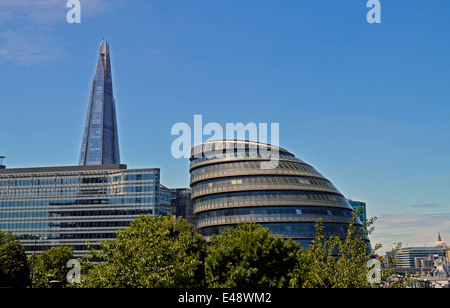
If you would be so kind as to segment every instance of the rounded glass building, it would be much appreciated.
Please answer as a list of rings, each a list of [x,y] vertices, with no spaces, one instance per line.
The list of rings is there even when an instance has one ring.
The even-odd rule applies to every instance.
[[[319,218],[323,220],[324,235],[328,237],[334,235],[345,239],[348,223],[353,214],[353,210],[349,203],[333,184],[310,165],[297,158],[283,148],[256,142],[246,141],[222,140],[220,141],[211,141],[196,145],[191,149],[190,168],[193,208],[198,232],[208,239],[213,234],[219,234],[226,228],[234,226],[241,222],[257,223],[268,228],[270,232],[286,238],[290,237],[306,248],[315,236],[315,225]],[[359,218],[356,223],[360,224]]]

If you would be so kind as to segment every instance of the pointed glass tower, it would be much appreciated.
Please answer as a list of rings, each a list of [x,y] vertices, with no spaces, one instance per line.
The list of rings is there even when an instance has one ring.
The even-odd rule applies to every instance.
[[[92,86],[83,137],[79,163],[79,165],[95,165],[120,164],[120,158],[118,140],[118,134],[115,105],[115,101],[113,95],[113,91],[111,70],[109,44],[105,39],[100,45],[95,75]]]

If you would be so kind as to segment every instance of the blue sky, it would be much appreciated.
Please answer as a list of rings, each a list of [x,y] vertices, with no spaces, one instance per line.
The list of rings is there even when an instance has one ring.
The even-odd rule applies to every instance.
[[[171,187],[187,187],[189,183],[188,160],[172,158],[170,148],[176,137],[171,135],[171,127],[179,121],[193,126],[194,114],[202,115],[204,123],[276,123],[280,124],[280,145],[312,165],[333,182],[346,197],[367,202],[369,217],[377,216],[372,242],[383,244],[386,250],[394,241],[410,246],[432,245],[440,231],[444,241],[449,240],[450,230],[450,105],[450,56],[450,3],[446,1],[381,1],[381,24],[368,24],[366,0],[343,0],[290,1],[284,0],[154,0],[81,0],[81,24],[68,24],[66,0],[0,0],[0,155],[6,156],[5,164],[10,167],[77,165],[90,88],[94,72],[98,46],[104,36],[110,41],[114,89],[117,107],[122,162],[132,168],[161,167],[162,184]]]

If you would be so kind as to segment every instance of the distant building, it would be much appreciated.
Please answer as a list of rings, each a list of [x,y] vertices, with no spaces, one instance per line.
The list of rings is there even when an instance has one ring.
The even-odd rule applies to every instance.
[[[426,258],[431,255],[444,256],[444,249],[441,247],[405,247],[399,249],[396,254],[397,261],[396,267],[407,268],[415,268],[415,258]]]
[[[440,233],[438,233],[438,238],[436,242],[435,242],[433,246],[436,247],[444,247],[447,245],[442,241]]]
[[[175,188],[170,190],[171,196],[171,214],[177,217],[181,217],[187,220],[188,223],[195,227],[195,221],[193,213],[193,206],[191,200],[191,188]]]
[[[415,281],[423,283],[426,288],[449,288],[450,284],[450,250],[446,243],[441,240],[440,234],[438,234],[438,240],[434,243],[433,247],[406,247],[399,250],[396,255],[398,261],[395,267],[395,273],[403,276],[407,274],[411,275]]]
[[[436,255],[429,255],[425,257],[415,257],[414,260],[414,267],[423,271],[431,271],[434,265],[434,260]]]
[[[402,275],[407,274],[429,275],[436,271],[436,265],[443,263],[448,264],[447,260],[448,256],[448,249],[445,243],[441,239],[439,233],[437,242],[435,242],[433,247],[408,247],[400,248],[396,253],[397,262],[395,265],[395,272]]]
[[[367,220],[366,203],[361,201],[356,201],[349,199],[347,199],[348,202],[354,210],[360,209],[359,216],[360,219],[363,224],[364,224],[368,221]]]
[[[113,238],[118,229],[128,227],[131,221],[137,218],[142,214],[165,215],[170,213],[170,196],[160,184],[160,172],[159,168],[139,169],[127,169],[127,165],[102,165],[98,166],[78,166],[8,169],[0,170],[0,230],[17,235],[25,247],[27,254],[38,252],[65,244],[74,247],[74,256],[80,256],[86,253],[88,248],[84,242],[89,242],[97,249],[99,241]]]
[[[427,262],[437,257],[441,258],[447,258],[447,254],[448,250],[446,243],[442,241],[440,233],[438,233],[438,240],[434,243],[433,247],[407,247],[401,248],[396,252],[397,262],[396,267],[401,268],[417,268],[425,264],[429,265],[431,263]]]

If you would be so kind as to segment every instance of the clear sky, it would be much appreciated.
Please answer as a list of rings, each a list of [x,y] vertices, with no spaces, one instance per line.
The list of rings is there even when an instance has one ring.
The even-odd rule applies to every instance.
[[[171,127],[179,121],[193,126],[194,114],[202,115],[203,122],[232,123],[280,123],[280,145],[313,166],[333,182],[346,197],[367,202],[369,217],[377,216],[372,242],[384,244],[384,250],[397,241],[409,246],[432,245],[440,231],[444,241],[450,241],[450,55],[450,1],[381,0],[381,24],[369,24],[365,18],[369,10],[366,0],[120,0],[81,0],[81,24],[67,23],[67,0],[0,0],[0,154],[7,157],[4,162],[10,168],[45,166],[77,165],[88,101],[99,45],[103,37],[110,41],[114,92],[116,100],[122,162],[130,168],[161,167],[162,184],[171,187],[187,187],[189,183],[188,160],[172,158],[171,145],[177,136],[171,136]]]

